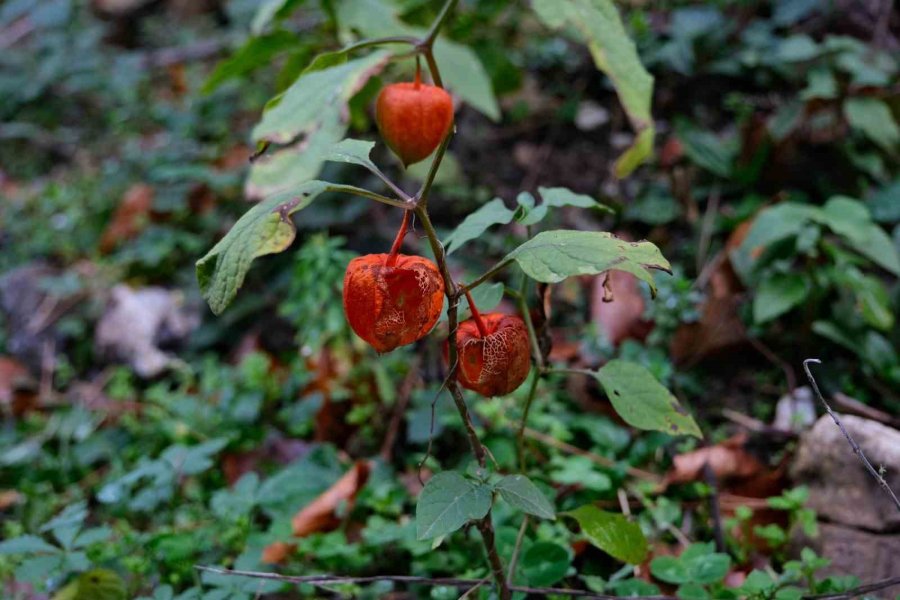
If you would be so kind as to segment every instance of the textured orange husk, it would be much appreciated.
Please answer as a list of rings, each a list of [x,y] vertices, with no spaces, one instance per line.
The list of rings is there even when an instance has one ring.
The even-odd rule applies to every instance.
[[[387,266],[388,254],[376,254],[355,258],[349,264],[345,274],[343,292],[343,304],[348,321],[354,332],[380,352],[388,352],[400,346],[410,344],[427,335],[437,322],[443,306],[444,285],[439,270],[433,262],[423,257],[398,254],[394,266]]]
[[[457,331],[457,344],[459,359],[458,381],[464,387],[487,397],[506,395],[518,388],[525,380],[530,370],[530,349],[527,328],[521,317],[499,313],[490,313],[480,316],[488,334],[482,337],[475,321],[471,318],[460,324]]]
[[[386,85],[381,91],[376,102],[376,119],[381,135],[387,144],[400,158],[406,166],[421,161],[430,155],[440,144],[449,132],[453,122],[453,105],[451,96],[442,88],[422,83],[404,83]]]

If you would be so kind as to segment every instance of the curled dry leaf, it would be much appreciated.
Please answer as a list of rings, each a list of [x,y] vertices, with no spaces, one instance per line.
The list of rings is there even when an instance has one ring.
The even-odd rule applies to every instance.
[[[592,313],[592,320],[612,343],[616,345],[627,339],[644,340],[654,325],[642,318],[645,306],[645,302],[636,277],[623,271],[610,271],[593,278]]]
[[[338,510],[348,511],[352,509],[357,495],[366,482],[371,470],[371,463],[367,461],[357,461],[352,468],[339,479],[328,489],[299,511],[292,519],[293,536],[302,537],[315,533],[329,531],[338,527],[341,521],[338,515]],[[292,544],[278,541],[271,544],[264,549],[261,560],[266,563],[275,564],[281,563],[296,546]]]
[[[760,461],[748,452],[745,447],[748,437],[745,433],[740,433],[718,444],[675,456],[673,460],[673,467],[666,476],[665,480],[667,484],[685,483],[704,480],[703,470],[706,463],[711,467],[718,480],[722,481],[732,479],[747,479],[760,474],[767,469]]]

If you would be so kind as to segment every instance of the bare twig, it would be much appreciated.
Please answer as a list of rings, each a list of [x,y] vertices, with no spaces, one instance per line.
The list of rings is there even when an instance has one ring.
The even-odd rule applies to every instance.
[[[433,578],[414,576],[390,575],[381,575],[362,577],[348,577],[329,575],[291,576],[276,573],[235,570],[195,565],[195,569],[222,575],[250,577],[299,584],[310,584],[314,585],[331,584],[358,583],[362,584],[389,581],[400,583],[467,588],[479,585],[483,580],[455,578]],[[617,596],[598,594],[588,591],[562,588],[511,586],[507,590],[542,596],[554,594],[571,597],[587,598],[598,600],[620,600]],[[632,597],[632,600],[678,600],[671,596],[658,595],[654,596]]]
[[[717,552],[726,552],[726,547],[718,491],[718,481],[715,473],[709,462],[705,462],[702,470],[704,479],[710,489],[709,502],[710,514],[713,524],[713,530],[716,547]]]
[[[892,577],[848,590],[844,592],[838,592],[804,596],[803,600],[848,600],[863,595],[889,588],[900,584],[900,577]]]
[[[866,457],[859,446],[847,431],[837,415],[831,408],[821,393],[815,379],[811,373],[809,366],[810,363],[821,364],[821,360],[811,358],[803,361],[803,367],[814,391],[828,413],[837,425],[857,456],[872,476],[891,498],[895,506],[900,510],[900,501],[888,484],[879,471],[875,469]]]
[[[526,427],[524,430],[525,436],[536,440],[567,453],[586,457],[596,464],[608,468],[614,468],[617,466],[616,462],[610,459],[582,449],[574,446],[543,433]],[[627,467],[626,473],[636,478],[655,483],[660,485],[662,478],[656,474],[633,467]]]
[[[411,396],[415,384],[418,378],[418,372],[419,360],[413,360],[409,370],[399,389],[397,402],[383,442],[380,454],[382,458],[386,463],[390,463],[393,452],[393,449],[400,426]]]
[[[529,521],[529,516],[526,514],[523,518],[523,520],[518,532],[514,548],[511,557],[507,572],[507,579],[508,585],[512,586],[514,584],[515,572],[519,556]]]
[[[525,431],[530,409],[536,394],[537,388],[540,377],[540,370],[536,368],[534,371],[533,377],[519,427],[516,437],[516,441],[519,465],[521,471],[525,471]]]

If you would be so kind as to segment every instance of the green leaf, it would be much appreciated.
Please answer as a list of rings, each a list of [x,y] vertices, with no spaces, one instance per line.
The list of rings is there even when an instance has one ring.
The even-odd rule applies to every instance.
[[[288,16],[291,12],[301,4],[304,0],[264,0],[259,6],[251,23],[251,31],[254,35],[258,35],[274,20]]]
[[[483,312],[487,312],[499,305],[503,298],[505,285],[501,282],[496,282],[491,284],[486,284],[476,287],[471,293],[476,306]],[[459,323],[471,317],[471,312],[468,302],[462,301],[458,305],[458,317]],[[445,297],[440,321],[444,323],[447,319],[447,314],[448,302]]]
[[[606,232],[555,230],[540,233],[508,254],[502,262],[515,260],[527,275],[535,280],[547,283],[555,283],[572,276],[597,274],[612,269],[628,272],[648,283],[654,296],[656,289],[650,269],[657,269],[670,272],[670,265],[655,245],[649,242],[626,242]]]
[[[445,248],[448,255],[452,253],[469,241],[478,238],[493,225],[511,223],[515,213],[507,208],[500,198],[495,198],[467,216],[444,241]]]
[[[314,180],[305,183],[290,191],[274,195],[259,203],[242,216],[227,234],[202,258],[196,262],[196,272],[202,296],[206,299],[214,314],[220,314],[229,304],[242,284],[251,263],[255,258],[285,250],[293,241],[296,231],[290,215],[308,205],[320,194],[326,190],[329,184]]]
[[[736,147],[721,140],[711,132],[700,130],[686,123],[680,123],[677,129],[678,137],[682,142],[685,153],[692,162],[705,169],[721,177],[727,178],[732,174],[733,162],[736,156]]]
[[[250,198],[260,198],[301,184],[318,176],[327,155],[345,135],[347,127],[348,102],[370,78],[380,72],[392,56],[387,51],[378,51],[364,57],[316,71],[303,73],[289,88],[268,103],[261,120],[253,130],[253,141],[260,143],[288,144],[288,146],[257,159],[252,165],[246,191]]]
[[[762,280],[756,291],[753,303],[753,315],[755,324],[760,324],[771,320],[789,311],[796,306],[803,302],[809,293],[809,289],[804,278],[798,275],[784,274],[776,274]]]
[[[370,154],[375,145],[373,141],[366,141],[351,139],[347,138],[334,145],[331,150],[326,156],[326,160],[330,161],[354,164],[371,169],[377,168],[370,158]]]
[[[32,535],[25,535],[0,542],[0,555],[22,554],[43,553],[60,553],[60,549],[48,543],[38,536]]]
[[[679,584],[686,583],[690,580],[687,568],[683,561],[674,556],[658,556],[653,559],[650,564],[651,574],[656,578],[668,583]]]
[[[884,223],[892,223],[900,220],[900,190],[900,178],[898,178],[875,192],[867,198],[866,203],[871,213],[874,220]]]
[[[695,583],[686,583],[678,587],[675,595],[682,600],[709,600],[711,597],[709,593],[702,585]]]
[[[900,276],[900,254],[888,235],[882,228],[872,221],[871,215],[865,205],[857,200],[842,196],[835,196],[828,200],[822,210],[821,221],[837,234],[844,238],[852,248],[895,275]]]
[[[545,519],[555,519],[555,512],[551,503],[537,487],[526,477],[522,475],[510,475],[504,477],[493,487],[505,501],[529,514]]]
[[[533,225],[543,220],[550,208],[569,206],[585,208],[602,208],[611,212],[609,208],[597,202],[589,196],[582,194],[577,194],[566,188],[548,188],[540,187],[539,192],[543,201],[539,206],[534,206],[532,197],[528,194],[520,194],[519,199],[531,198],[530,205],[520,203],[522,214],[516,218],[523,225]]]
[[[264,111],[261,121],[254,128],[252,137],[255,142],[262,141],[285,144],[293,141],[301,135],[310,133],[319,127],[323,119],[323,113],[331,113],[336,107],[341,110],[346,108],[346,104],[368,79],[382,70],[392,55],[387,51],[377,51],[367,56],[324,69],[303,74],[283,93],[271,101]]]
[[[648,550],[647,542],[638,524],[627,520],[622,514],[603,511],[592,505],[586,505],[561,514],[575,519],[579,524],[583,533],[588,539],[590,543],[618,560],[631,564],[640,564],[646,557]]]
[[[488,76],[477,56],[469,47],[439,37],[434,44],[434,54],[442,75],[444,85],[474,108],[495,121],[500,118],[500,110]],[[349,43],[353,41],[353,31],[368,38],[403,35],[421,37],[426,31],[405,24],[399,19],[395,5],[381,0],[342,0],[336,5],[337,20],[343,41]],[[405,50],[404,46],[398,45],[401,50]]]
[[[653,89],[653,78],[641,63],[634,42],[629,38],[615,5],[611,0],[533,0],[532,7],[542,21],[550,28],[561,29],[567,26],[576,32],[579,41],[587,44],[598,68],[608,75],[636,133],[636,138],[631,148],[619,158],[616,164],[616,176],[625,177],[638,165],[652,154],[654,128],[650,111]]]
[[[263,65],[268,64],[279,53],[298,44],[298,40],[295,34],[282,30],[278,30],[269,34],[257,37],[251,37],[231,56],[219,62],[204,83],[201,91],[205,94],[211,93],[227,80],[240,77]]]
[[[486,485],[472,482],[453,470],[435,474],[428,482],[422,492],[416,506],[416,517],[417,539],[421,540],[444,536],[460,528],[468,521],[483,518],[490,510],[492,498],[490,488]]]
[[[606,393],[619,416],[628,424],[638,429],[662,431],[671,435],[690,435],[700,438],[702,434],[694,419],[682,408],[675,397],[644,367],[636,363],[619,359],[615,359],[610,361],[594,374]]]
[[[855,267],[846,267],[841,269],[836,269],[834,274],[835,280],[839,285],[851,291],[856,298],[855,307],[868,324],[878,329],[889,331],[894,323],[894,316],[891,310],[890,296],[881,281],[877,278],[866,275]]]
[[[127,591],[124,583],[117,573],[106,569],[94,569],[81,574],[77,578],[54,595],[52,600],[125,600],[127,596]]]
[[[807,205],[788,202],[761,211],[754,220],[745,238],[738,248],[731,251],[730,258],[737,273],[745,283],[753,283],[753,271],[761,254],[771,245],[780,240],[800,234],[809,221],[822,219],[822,209]]]
[[[844,103],[843,112],[850,126],[862,133],[887,153],[894,154],[900,145],[900,127],[894,119],[890,109],[884,101],[871,97],[848,98]]]
[[[567,549],[555,543],[547,541],[540,541],[533,544],[523,553],[520,563],[520,569],[524,574],[530,586],[539,587],[546,587],[551,586],[561,580],[567,573],[571,564],[571,559]]]

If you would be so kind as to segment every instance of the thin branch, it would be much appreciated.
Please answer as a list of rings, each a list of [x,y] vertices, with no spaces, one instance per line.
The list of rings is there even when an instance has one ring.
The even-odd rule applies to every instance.
[[[534,375],[529,390],[516,438],[519,467],[520,471],[525,471],[525,432],[530,409],[536,394],[536,392],[541,373],[540,369],[534,369]]]
[[[467,284],[461,285],[460,288],[463,292],[470,291],[493,277],[511,263],[511,259],[503,259],[497,263],[487,271],[473,281]]]
[[[835,422],[850,445],[854,452],[872,476],[891,498],[895,506],[900,510],[900,501],[888,484],[879,471],[875,469],[866,457],[859,446],[847,431],[837,415],[831,408],[821,393],[815,379],[811,373],[808,363],[821,364],[820,359],[811,359],[803,360],[803,367],[816,395],[824,406],[827,412]]]
[[[450,13],[455,7],[458,0],[447,0],[443,6],[440,12],[420,45],[428,48],[432,47],[441,28],[447,19]]]
[[[527,437],[534,439],[564,452],[584,457],[601,466],[608,468],[618,468],[617,463],[613,460],[582,449],[574,446],[548,435],[526,427],[523,431]],[[653,473],[632,467],[626,467],[626,473],[630,476],[657,484],[661,484],[662,480],[659,476]]]
[[[514,585],[515,572],[519,556],[529,521],[529,515],[525,514],[521,525],[519,529],[510,561],[507,572],[507,582],[510,586]]]
[[[330,184],[326,187],[326,191],[342,193],[346,193],[366,198],[392,206],[406,210],[415,210],[415,205],[403,201],[390,198],[377,193],[354,186],[338,184]]]
[[[324,584],[367,583],[374,583],[382,581],[390,581],[400,583],[467,588],[478,585],[481,581],[477,579],[447,578],[433,578],[414,576],[390,575],[381,575],[362,577],[349,577],[330,575],[290,576],[276,573],[235,570],[195,565],[197,570],[228,576],[240,576],[270,580],[287,583],[320,585]],[[598,594],[588,591],[562,588],[511,586],[507,590],[542,596],[556,594],[571,597],[587,598],[598,600],[622,600],[617,596]],[[654,596],[633,596],[630,600],[678,600],[671,596],[658,595]]]

